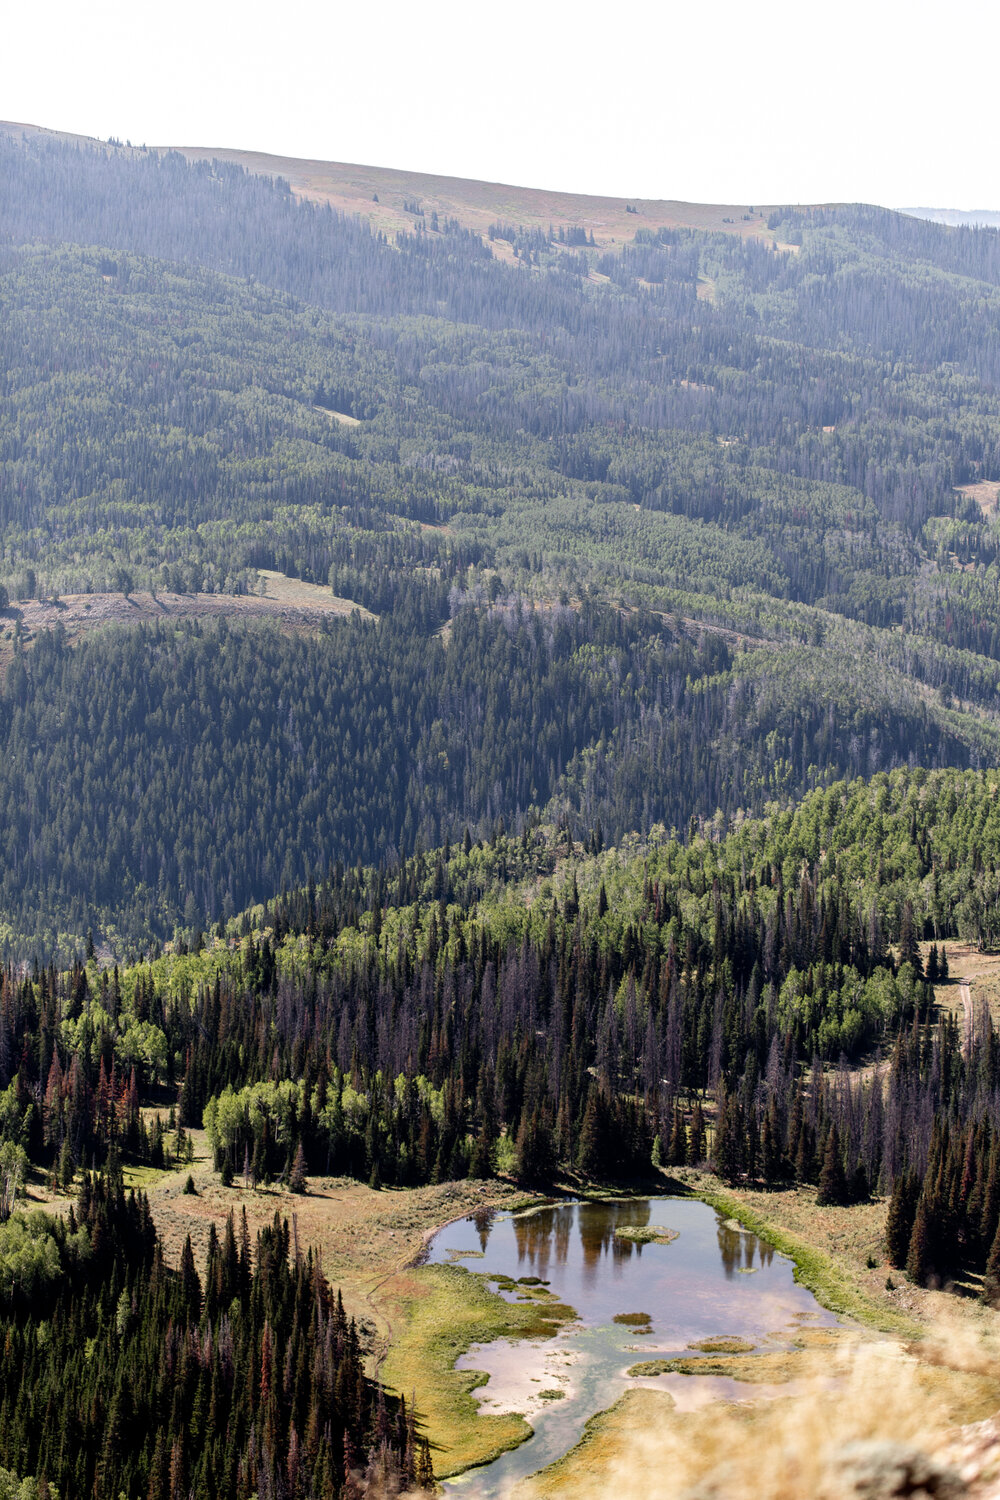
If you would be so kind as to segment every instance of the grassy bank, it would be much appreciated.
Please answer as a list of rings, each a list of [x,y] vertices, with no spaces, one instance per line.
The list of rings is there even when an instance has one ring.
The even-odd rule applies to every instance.
[[[856,1332],[827,1330],[829,1343],[788,1355],[786,1370],[774,1358],[769,1371],[780,1385],[789,1381],[789,1398],[738,1404],[720,1400],[695,1410],[679,1410],[669,1393],[646,1387],[630,1391],[586,1424],[579,1443],[559,1460],[517,1485],[510,1500],[607,1500],[607,1495],[634,1495],[663,1500],[686,1493],[740,1500],[803,1500],[804,1495],[829,1494],[827,1459],[845,1443],[858,1439],[912,1443],[933,1453],[958,1423],[979,1421],[994,1412],[1000,1399],[1000,1385],[994,1373],[935,1365],[914,1357],[896,1342]],[[762,1356],[744,1355],[733,1358],[752,1362]]]
[[[525,1419],[517,1414],[480,1415],[473,1393],[486,1379],[480,1372],[455,1370],[455,1363],[472,1345],[502,1338],[550,1338],[559,1325],[575,1317],[575,1311],[538,1289],[524,1301],[510,1303],[489,1290],[483,1278],[458,1265],[435,1265],[411,1269],[393,1277],[382,1290],[379,1300],[392,1326],[392,1340],[379,1372],[383,1382],[409,1399],[415,1393],[418,1421],[430,1439],[436,1475],[446,1477],[469,1467],[484,1464],[527,1439],[533,1430]]]
[[[889,1268],[883,1262],[880,1232],[885,1213],[882,1205],[820,1210],[807,1190],[765,1193],[736,1191],[723,1187],[713,1175],[691,1171],[682,1176],[682,1187],[768,1242],[795,1262],[795,1279],[808,1289],[825,1308],[881,1332],[907,1338],[921,1337],[926,1327],[915,1315],[907,1288],[898,1294],[883,1289]],[[895,1281],[903,1282],[903,1273],[895,1272]],[[868,1259],[877,1261],[874,1267],[867,1266]]]
[[[615,1491],[615,1476],[628,1475],[627,1493],[634,1495],[657,1495],[666,1493],[671,1480],[665,1476],[661,1452],[655,1450],[650,1463],[644,1463],[643,1436],[672,1428],[678,1419],[670,1395],[643,1388],[625,1392],[611,1407],[587,1420],[580,1440],[564,1457],[518,1484],[513,1495],[524,1500],[546,1500],[550,1497],[591,1497],[602,1500]]]

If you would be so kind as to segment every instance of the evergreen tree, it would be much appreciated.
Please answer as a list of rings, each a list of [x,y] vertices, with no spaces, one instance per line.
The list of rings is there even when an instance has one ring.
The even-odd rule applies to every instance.
[[[576,1165],[585,1176],[600,1179],[604,1176],[607,1162],[606,1120],[602,1097],[598,1089],[592,1087],[588,1095],[580,1130]]]
[[[919,1194],[919,1186],[914,1175],[908,1172],[897,1174],[890,1198],[885,1231],[885,1246],[890,1265],[900,1270],[906,1267]]]
[[[1000,1300],[1000,1228],[999,1226],[989,1250],[986,1264],[982,1294],[983,1300],[992,1306],[996,1306]]]
[[[305,1154],[303,1143],[299,1140],[296,1150],[293,1164],[289,1180],[289,1188],[292,1193],[303,1194],[308,1191]]]
[[[688,1136],[684,1118],[679,1105],[675,1105],[673,1115],[668,1152],[668,1160],[671,1166],[681,1166],[686,1165],[688,1158]]]
[[[926,1191],[920,1195],[909,1243],[906,1262],[906,1272],[911,1281],[921,1286],[926,1285],[935,1271],[931,1219]]]
[[[780,1154],[776,1146],[770,1110],[765,1116],[762,1134],[761,1151],[761,1168],[764,1182],[769,1185],[773,1185],[780,1176]]]
[[[847,1187],[840,1147],[838,1130],[835,1124],[829,1130],[824,1152],[817,1193],[817,1205],[844,1205],[848,1199]]]
[[[689,1147],[689,1158],[692,1163],[698,1165],[705,1161],[707,1152],[706,1143],[706,1134],[703,1111],[700,1101],[696,1101],[692,1113]]]

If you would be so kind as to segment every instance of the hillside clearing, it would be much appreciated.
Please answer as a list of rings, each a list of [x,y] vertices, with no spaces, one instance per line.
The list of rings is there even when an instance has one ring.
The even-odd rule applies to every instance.
[[[329,408],[314,404],[314,410],[321,414],[327,416],[330,420],[342,425],[356,427],[361,425],[360,419],[348,414]]]
[[[991,481],[983,480],[978,482],[956,487],[957,492],[973,499],[980,508],[984,517],[997,514],[998,505],[998,496],[1000,496],[1000,481]]]
[[[962,992],[965,985],[969,987],[971,1003],[974,1009],[982,1004],[988,1007],[994,1023],[1000,1022],[1000,954],[980,950],[973,945],[956,940],[949,940],[945,945],[949,969],[949,983],[935,985],[935,997],[939,1010],[966,1020],[966,1009]],[[923,950],[929,949],[930,944],[921,944]]]
[[[375,619],[372,613],[352,600],[333,595],[329,589],[269,570],[261,570],[268,591],[263,595],[235,595],[222,593],[112,592],[61,595],[57,600],[17,600],[0,618],[0,662],[6,662],[12,651],[15,626],[19,621],[23,640],[28,644],[40,632],[61,626],[70,638],[111,623],[132,625],[173,620],[225,618],[277,618],[287,629],[312,629],[323,617],[348,615],[357,610],[364,618]]]

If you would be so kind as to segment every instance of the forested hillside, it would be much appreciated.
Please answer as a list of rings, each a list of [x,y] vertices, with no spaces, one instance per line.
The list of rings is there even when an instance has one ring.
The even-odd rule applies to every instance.
[[[6,135],[0,142],[0,526],[0,584],[10,599],[3,632],[2,935],[9,956],[75,951],[88,929],[120,954],[219,919],[343,862],[387,860],[458,837],[566,817],[579,837],[727,819],[837,779],[909,765],[997,765],[1000,658],[997,521],[1000,240],[993,230],[955,230],[868,208],[774,211],[758,236],[648,229],[611,253],[573,226],[490,229],[516,252],[502,263],[473,232],[423,216],[391,242],[365,224],[295,198],[281,182],[175,155]],[[265,567],[332,588],[379,616],[289,638],[243,622],[25,640],[17,600],[103,590],[258,592]]]
[[[655,619],[625,616],[599,605],[541,610],[468,604],[455,610],[447,644],[404,611],[376,626],[354,620],[306,641],[265,626],[160,626],[108,629],[71,648],[56,631],[16,654],[0,691],[0,849],[4,947],[16,957],[21,933],[34,931],[42,953],[76,949],[91,925],[110,937],[158,939],[229,917],[252,900],[358,859],[390,862],[407,851],[461,838],[465,830],[532,824],[545,808],[583,836],[592,828],[608,840],[655,822],[684,829],[705,809],[730,814],[815,784],[918,761],[963,765],[1000,758],[1000,736],[909,698],[885,675],[878,707],[857,699],[864,681],[828,677],[826,702],[812,701],[818,661],[739,653],[710,633],[697,644]]]
[[[40,1476],[37,1490],[29,1479],[21,1495],[142,1495],[165,1500],[182,1493],[231,1498],[272,1492],[334,1496],[345,1481],[355,1495],[397,1492],[433,1478],[426,1446],[418,1441],[405,1407],[364,1376],[358,1333],[311,1255],[290,1261],[290,1229],[277,1221],[251,1245],[244,1215],[240,1232],[231,1216],[221,1241],[214,1236],[202,1280],[187,1240],[179,1270],[168,1268],[144,1196],[124,1193],[119,1175],[84,1181],[78,1203],[68,1216],[12,1218],[0,1224],[0,1318],[5,1348],[0,1384],[0,1483],[22,1473]]]
[[[1000,930],[1000,781],[996,773],[901,772],[837,785],[718,840],[699,834],[683,844],[656,831],[647,845],[588,853],[554,828],[479,844],[467,839],[389,870],[340,867],[320,883],[233,918],[190,950],[124,969],[101,969],[95,960],[19,977],[8,968],[0,988],[0,1146],[8,1179],[26,1159],[68,1181],[77,1166],[122,1158],[162,1168],[170,1147],[159,1124],[144,1121],[140,1100],[175,1098],[180,1127],[206,1125],[223,1183],[349,1173],[378,1183],[411,1184],[506,1172],[541,1186],[577,1172],[602,1179],[647,1172],[650,1158],[665,1165],[710,1159],[731,1180],[819,1183],[821,1196],[836,1204],[894,1189],[910,1236],[927,1172],[928,1212],[941,1221],[919,1275],[944,1274],[962,1260],[984,1265],[1000,1216],[1000,1039],[982,1015],[972,1050],[954,1022],[936,1014],[933,984],[947,974],[947,943],[956,938],[992,941]],[[944,1157],[968,1177],[963,1197],[932,1209]],[[859,1074],[847,1065],[882,1059]]]

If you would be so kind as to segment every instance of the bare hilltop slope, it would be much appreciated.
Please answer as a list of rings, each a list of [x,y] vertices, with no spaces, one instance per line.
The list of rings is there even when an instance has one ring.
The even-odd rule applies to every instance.
[[[603,247],[631,239],[639,228],[690,228],[772,239],[767,223],[768,205],[705,204],[634,197],[601,197],[372,166],[287,157],[267,153],[210,146],[161,147],[157,150],[178,149],[189,161],[216,159],[236,164],[255,174],[284,178],[299,197],[327,203],[345,213],[362,215],[387,233],[412,229],[415,221],[435,213],[485,235],[496,223],[527,229],[582,227]],[[88,142],[90,138],[19,123],[0,122],[0,130],[47,136],[60,140]]]
[[[485,235],[492,224],[501,223],[527,229],[578,226],[593,232],[597,244],[606,245],[632,238],[638,228],[684,227],[769,237],[766,206],[701,204],[670,200],[593,196],[378,167],[274,156],[263,153],[202,147],[179,148],[189,160],[215,158],[240,164],[251,172],[283,177],[298,195],[331,204],[342,211],[361,214],[385,230],[412,229],[415,216],[411,205],[457,221]]]

